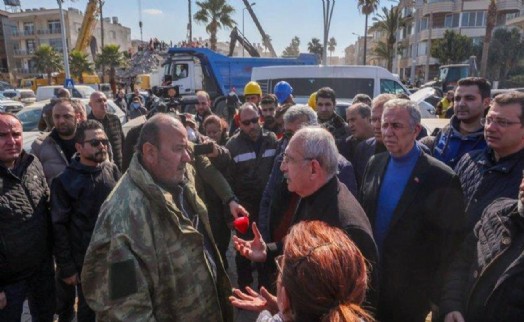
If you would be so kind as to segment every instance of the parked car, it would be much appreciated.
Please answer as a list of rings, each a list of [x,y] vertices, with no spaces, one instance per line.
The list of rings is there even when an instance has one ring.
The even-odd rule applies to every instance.
[[[38,125],[42,113],[43,105],[39,104],[35,106],[30,106],[26,107],[20,111],[16,114],[22,123],[23,131],[26,132],[38,131]]]
[[[2,95],[0,95],[0,111],[13,113],[15,114],[24,108],[24,105],[20,102],[9,99]]]
[[[51,86],[42,86],[38,87],[36,95],[36,101],[41,101],[51,99],[56,96],[57,91],[64,86],[58,85],[53,85]],[[75,85],[72,91],[72,97],[74,98],[89,99],[90,95],[96,90],[91,87],[86,85]]]
[[[30,104],[36,102],[36,97],[34,91],[30,89],[8,89],[3,92],[2,95],[8,98],[13,100],[22,102],[24,104]]]

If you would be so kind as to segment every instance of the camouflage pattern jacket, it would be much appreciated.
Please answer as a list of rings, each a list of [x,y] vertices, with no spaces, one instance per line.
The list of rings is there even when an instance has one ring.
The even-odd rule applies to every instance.
[[[231,285],[214,244],[206,208],[195,192],[194,183],[194,170],[188,166],[188,182],[183,193],[188,205],[195,211],[203,227],[203,231],[207,238],[213,242],[212,253],[216,266],[216,275],[207,260],[204,251],[204,236],[194,228],[190,220],[185,217],[176,205],[171,194],[158,186],[146,170],[142,167],[135,154],[129,168],[102,206],[92,238],[85,257],[82,275],[82,286],[87,303],[96,313],[98,321],[222,321],[226,322],[233,321],[233,310],[228,300],[231,290]]]

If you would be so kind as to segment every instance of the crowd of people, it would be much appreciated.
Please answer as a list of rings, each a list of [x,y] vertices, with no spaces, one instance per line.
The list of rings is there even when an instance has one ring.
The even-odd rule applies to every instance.
[[[0,112],[0,321],[19,321],[26,298],[34,321],[52,321],[55,312],[61,321],[128,321],[234,321],[235,308],[260,312],[259,321],[425,321],[430,313],[433,321],[519,321],[524,314],[522,260],[524,245],[524,93],[509,92],[490,98],[491,85],[483,78],[471,77],[460,80],[454,92],[448,92],[439,114],[454,109],[448,125],[428,137],[417,104],[401,95],[385,94],[372,98],[364,94],[356,95],[344,118],[336,113],[336,92],[326,86],[317,90],[306,105],[295,104],[292,85],[284,81],[277,83],[272,94],[265,94],[256,81],[245,84],[243,103],[238,102],[230,123],[213,113],[211,96],[199,90],[192,106],[183,106],[174,88],[167,89],[165,98],[156,97],[154,90],[146,98],[137,91],[127,99],[123,91],[117,95],[116,103],[132,117],[146,114],[147,120],[124,135],[119,118],[107,112],[107,99],[101,91],[90,95],[90,114],[64,91],[44,112],[44,133],[33,143],[31,154],[23,150],[22,125],[15,115]],[[233,289],[226,270],[231,268],[225,255],[232,241],[235,250],[237,288]],[[237,227],[247,217],[251,225],[246,231]]]

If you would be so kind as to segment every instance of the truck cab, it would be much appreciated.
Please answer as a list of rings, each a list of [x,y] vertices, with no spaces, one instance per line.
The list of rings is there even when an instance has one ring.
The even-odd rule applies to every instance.
[[[179,91],[179,95],[194,95],[199,90],[204,88],[203,83],[202,69],[198,58],[187,56],[180,56],[164,65],[164,84],[178,87]]]

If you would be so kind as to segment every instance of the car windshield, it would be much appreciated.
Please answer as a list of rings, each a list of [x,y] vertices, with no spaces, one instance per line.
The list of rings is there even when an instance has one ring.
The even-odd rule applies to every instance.
[[[3,95],[4,96],[8,98],[12,98],[16,97],[17,93],[13,91],[12,92],[10,91],[8,92],[4,92]]]
[[[20,93],[20,97],[21,99],[28,98],[34,98],[36,97],[33,91],[24,91]]]
[[[74,97],[85,98],[89,98],[92,93],[96,91],[92,88],[88,86],[84,86],[86,87],[75,87],[74,90],[78,92],[79,95],[74,95]]]

